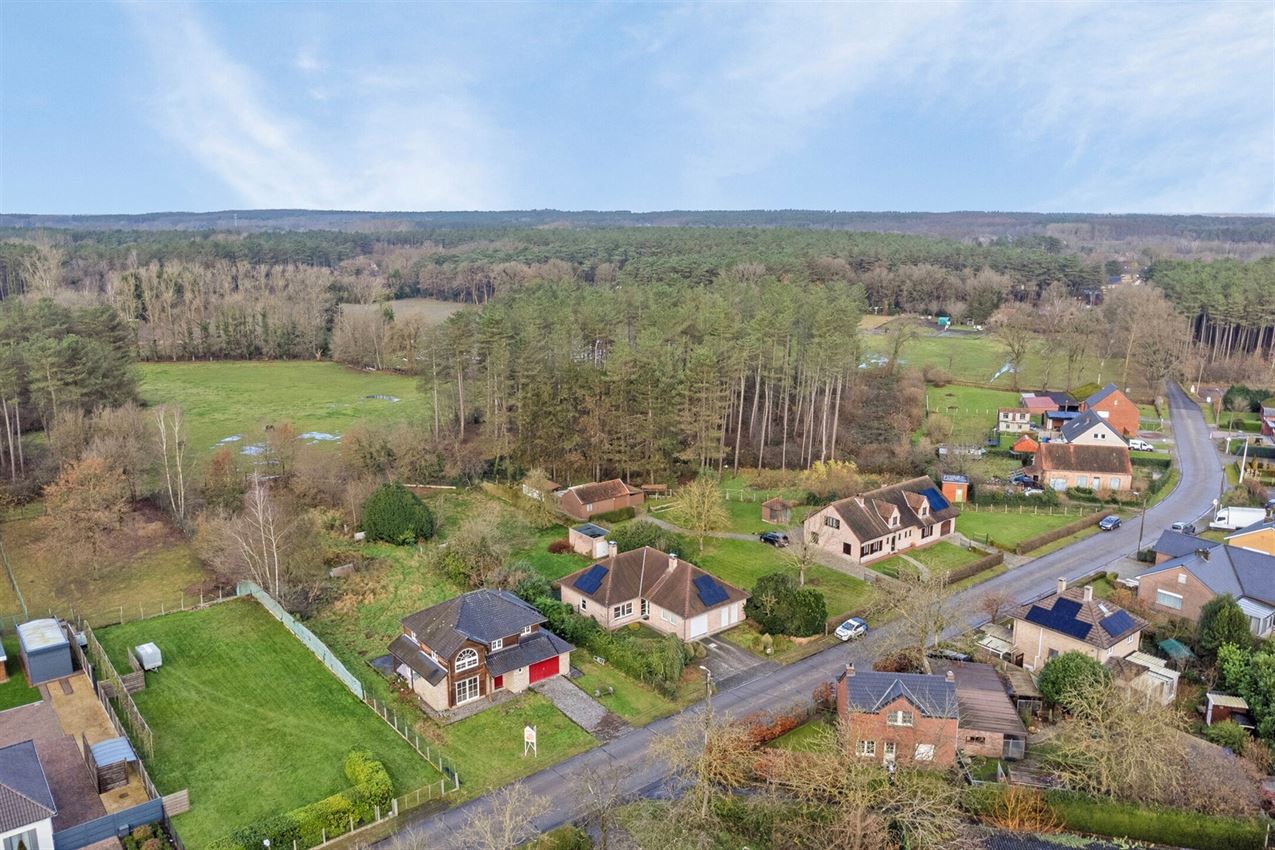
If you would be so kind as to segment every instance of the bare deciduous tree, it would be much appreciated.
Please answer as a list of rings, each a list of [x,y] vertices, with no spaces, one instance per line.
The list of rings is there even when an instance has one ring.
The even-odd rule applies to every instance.
[[[521,782],[515,782],[487,795],[483,805],[476,806],[457,835],[456,847],[468,850],[514,850],[540,833],[528,815],[545,807],[550,801],[533,793]]]
[[[707,476],[701,476],[680,489],[673,500],[672,509],[680,521],[696,535],[701,549],[708,532],[723,528],[730,519],[723,504],[722,494],[714,480]]]
[[[272,595],[280,596],[316,564],[315,541],[307,520],[293,511],[286,503],[280,502],[260,478],[254,477],[244,497],[242,510],[236,515],[205,515],[200,518],[197,542],[203,556],[217,572],[229,579],[251,579]]]
[[[925,575],[910,571],[900,573],[899,582],[882,602],[884,609],[898,617],[898,624],[892,635],[895,650],[917,656],[924,672],[931,673],[931,665],[924,651],[938,641],[953,615],[946,574],[938,571]]]

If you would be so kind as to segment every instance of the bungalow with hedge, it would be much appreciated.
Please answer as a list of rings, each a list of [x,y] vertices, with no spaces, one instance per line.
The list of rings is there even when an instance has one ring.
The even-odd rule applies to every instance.
[[[1199,621],[1203,607],[1215,597],[1226,594],[1232,596],[1249,619],[1250,629],[1255,636],[1265,638],[1275,632],[1275,557],[1262,552],[1233,546],[1215,544],[1209,547],[1199,547],[1179,557],[1159,562],[1151,569],[1137,576],[1139,601],[1150,609],[1194,622]]]
[[[732,627],[743,621],[747,592],[720,580],[674,554],[667,554],[649,545],[620,554],[615,543],[609,542],[609,556],[560,580],[561,601],[582,614],[590,617],[608,630],[641,621],[659,632],[674,635],[683,641],[696,640]]]
[[[541,626],[547,619],[534,607],[508,591],[484,588],[466,593],[401,619],[403,631],[389,646],[389,653],[396,662],[395,669],[429,708],[441,713],[481,699],[489,699],[498,692],[521,693],[538,681],[570,672],[569,656],[573,646]]]
[[[636,508],[644,503],[644,491],[628,485],[619,478],[607,481],[586,483],[567,488],[556,492],[560,509],[577,520],[585,521],[596,515],[606,514],[627,508]]]
[[[813,513],[806,519],[803,528],[806,539],[810,544],[829,552],[846,556],[855,562],[864,564],[889,557],[894,553],[931,544],[955,534],[958,511],[929,477],[923,476],[836,501]]]

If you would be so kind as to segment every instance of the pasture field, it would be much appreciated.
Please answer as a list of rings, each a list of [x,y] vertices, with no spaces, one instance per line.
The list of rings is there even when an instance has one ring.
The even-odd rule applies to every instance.
[[[345,303],[340,305],[341,311],[353,316],[373,314],[387,308],[392,310],[396,322],[411,321],[419,321],[426,325],[440,324],[467,305],[455,302],[426,298],[408,298],[368,304]]]
[[[440,779],[438,772],[344,686],[279,622],[255,601],[246,599],[103,629],[97,635],[118,668],[126,669],[126,654],[133,645],[154,640],[163,651],[164,667],[147,675],[147,687],[133,696],[154,733],[155,751],[147,766],[161,794],[189,788],[193,809],[173,819],[186,845],[196,850],[231,830],[326,797],[348,786],[342,760],[352,748],[367,748],[385,765],[399,794]]]
[[[313,432],[339,436],[360,420],[392,422],[423,418],[427,405],[413,378],[397,374],[364,372],[330,362],[306,361],[220,361],[196,363],[139,363],[142,396],[148,405],[168,403],[184,409],[190,446],[197,454],[208,454],[224,439],[238,437],[234,444],[247,445],[258,439],[265,425],[290,421],[298,434]]]

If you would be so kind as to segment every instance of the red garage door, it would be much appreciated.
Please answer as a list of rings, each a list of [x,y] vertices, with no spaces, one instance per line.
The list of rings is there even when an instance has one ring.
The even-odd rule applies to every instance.
[[[533,684],[544,679],[551,677],[559,673],[559,657],[555,656],[531,665],[529,675],[529,681]]]

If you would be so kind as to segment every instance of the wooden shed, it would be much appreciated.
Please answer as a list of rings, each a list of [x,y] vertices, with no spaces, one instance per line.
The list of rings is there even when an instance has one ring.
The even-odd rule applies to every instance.
[[[770,524],[791,525],[792,508],[796,505],[779,497],[775,497],[762,503],[761,508],[761,515],[762,521]]]

